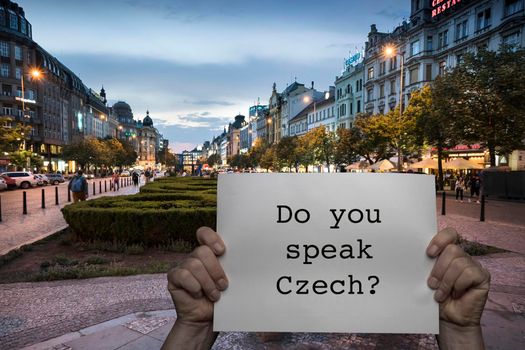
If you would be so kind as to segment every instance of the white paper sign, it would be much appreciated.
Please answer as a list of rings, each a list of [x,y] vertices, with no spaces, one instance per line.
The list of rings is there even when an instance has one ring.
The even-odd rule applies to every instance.
[[[227,252],[220,260],[230,282],[229,287],[215,306],[214,331],[397,333],[438,333],[438,306],[426,281],[434,262],[425,255],[426,247],[436,232],[434,176],[412,174],[338,174],[228,174],[219,176],[217,229],[227,247]]]

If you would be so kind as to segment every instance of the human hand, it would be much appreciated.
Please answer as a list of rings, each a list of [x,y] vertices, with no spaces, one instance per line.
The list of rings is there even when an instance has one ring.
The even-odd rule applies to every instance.
[[[214,303],[219,300],[221,291],[225,290],[228,285],[228,280],[217,258],[225,253],[225,246],[220,236],[214,231],[207,227],[201,227],[197,232],[197,239],[200,244],[183,263],[168,272],[168,288],[175,306],[177,314],[177,319],[172,331],[166,340],[163,349],[178,348],[177,345],[183,345],[187,348],[206,349],[210,347],[216,336],[212,331],[212,327]]]
[[[480,263],[473,259],[455,244],[458,237],[457,232],[453,229],[448,228],[439,232],[432,240],[427,248],[427,253],[430,257],[437,258],[427,282],[430,288],[436,291],[433,298],[439,303],[440,325],[440,347],[448,349],[467,345],[471,348],[483,348],[483,340],[481,334],[480,320],[488,295],[490,283],[490,273],[482,267]]]

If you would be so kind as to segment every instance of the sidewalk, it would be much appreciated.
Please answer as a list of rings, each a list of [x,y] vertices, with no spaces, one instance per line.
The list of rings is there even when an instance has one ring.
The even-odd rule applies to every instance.
[[[14,249],[18,248],[23,245],[32,243],[66,228],[67,226],[60,209],[69,204],[71,204],[62,199],[62,201],[59,206],[53,205],[47,205],[46,209],[41,209],[36,205],[28,211],[28,215],[22,215],[21,211],[8,210],[7,204],[4,199],[3,206],[3,220],[0,224],[0,256],[5,254]],[[89,181],[90,195],[87,200],[99,198],[105,196],[113,196],[134,194],[139,192],[139,188],[134,186],[121,187],[119,191],[110,191],[99,193],[98,180],[95,180],[96,184],[96,196],[91,195],[93,181]],[[61,185],[61,191],[67,191],[66,185]],[[22,192],[12,193],[22,196]],[[47,201],[54,200],[54,196]],[[33,193],[33,195],[39,196],[39,194]],[[36,200],[32,200],[39,203],[39,199]]]
[[[117,277],[37,283],[24,283],[0,285],[0,348],[16,349],[33,344],[29,349],[107,349],[159,349],[176,317],[166,286],[166,276],[162,274],[125,277]],[[466,237],[502,248],[512,248],[510,252],[477,258],[492,274],[491,290],[482,320],[482,324],[487,349],[514,349],[525,348],[525,258],[524,254],[525,238],[523,227],[490,222],[480,223],[472,219],[459,216],[438,217],[440,227],[453,225]],[[346,349],[438,349],[433,335],[324,334],[289,333],[279,342],[262,343],[253,333],[222,333],[213,349]],[[33,301],[24,305],[20,300]]]

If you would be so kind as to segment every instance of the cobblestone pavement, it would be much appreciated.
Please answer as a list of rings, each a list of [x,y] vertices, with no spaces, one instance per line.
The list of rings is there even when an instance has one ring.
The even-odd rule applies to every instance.
[[[59,193],[59,206],[55,206],[55,186],[48,186],[41,188],[34,188],[26,190],[27,194],[27,215],[22,215],[22,201],[23,191],[19,190],[4,192],[0,194],[2,202],[2,222],[0,222],[0,256],[22,245],[34,242],[67,227],[67,225],[60,210],[63,207],[68,204],[67,199],[67,183],[58,185]],[[103,196],[125,195],[137,193],[139,188],[132,186],[123,187],[118,191],[114,192],[109,190],[109,179],[106,180],[108,184],[104,185],[104,179],[89,180],[90,195],[89,199],[96,198]],[[46,210],[41,208],[41,192],[43,188],[45,191]],[[92,196],[93,186],[95,182],[95,187],[96,195]]]

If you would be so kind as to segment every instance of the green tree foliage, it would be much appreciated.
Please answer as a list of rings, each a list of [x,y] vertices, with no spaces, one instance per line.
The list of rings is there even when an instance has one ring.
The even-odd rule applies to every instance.
[[[395,154],[392,150],[390,141],[393,133],[389,130],[389,124],[384,116],[379,114],[373,115],[360,114],[356,118],[353,126],[356,139],[358,141],[356,145],[358,154],[365,158],[371,165],[381,160],[389,158]]]
[[[330,165],[333,164],[334,157],[335,143],[335,133],[328,131],[324,125],[323,125],[311,130],[305,135],[309,140],[310,145],[313,151],[315,161],[320,164],[324,164],[328,167],[328,171],[330,171]]]
[[[334,157],[334,161],[337,166],[348,165],[358,160],[359,158],[357,145],[359,142],[357,130],[355,129],[338,128],[336,132],[336,141]]]
[[[3,116],[0,119],[0,152],[12,152],[18,150],[23,141],[28,139],[31,129],[31,127],[16,123],[11,117]]]
[[[525,82],[525,49],[515,50],[511,47],[504,46],[498,51],[479,50],[477,54],[469,54],[465,55],[464,63],[458,66],[447,75],[456,89],[462,93],[454,93],[449,99],[449,103],[454,114],[453,122],[457,130],[461,133],[463,141],[467,143],[479,142],[489,150],[491,166],[495,166],[495,160],[496,154],[507,154],[513,151],[524,147],[525,131]]]
[[[214,167],[216,165],[220,165],[221,163],[221,156],[218,154],[213,154],[208,157],[206,162],[210,167]]]
[[[249,150],[249,155],[254,166],[260,165],[260,166],[264,168],[260,163],[263,156],[266,152],[269,147],[265,140],[261,138],[257,138],[254,143],[253,147]]]
[[[306,133],[305,135],[301,135],[298,139],[297,146],[298,164],[303,166],[308,173],[308,166],[314,163],[315,156],[313,146],[310,139]],[[296,171],[298,171],[298,166],[297,167]]]
[[[63,157],[67,160],[76,161],[82,169],[91,165],[98,167],[104,167],[116,166],[121,167],[133,165],[136,161],[137,155],[132,145],[114,138],[105,140],[101,140],[93,137],[87,137],[78,142],[73,143],[64,147],[63,152]]]
[[[259,165],[260,167],[266,169],[268,172],[270,169],[274,169],[276,168],[276,164],[275,147],[268,147],[264,153],[261,157],[259,161]]]
[[[294,166],[297,170],[300,156],[298,147],[299,143],[297,136],[287,136],[283,137],[277,145],[275,151],[275,156],[279,163],[283,164],[289,168],[289,172]]]
[[[9,154],[11,164],[15,165],[17,169],[22,169],[27,167],[30,168],[34,168],[41,169],[43,165],[43,161],[41,157],[36,154],[29,151],[22,150],[17,150]]]
[[[241,169],[245,169],[253,166],[252,160],[250,156],[246,154],[237,154],[230,157],[229,161],[229,165],[236,168]]]

